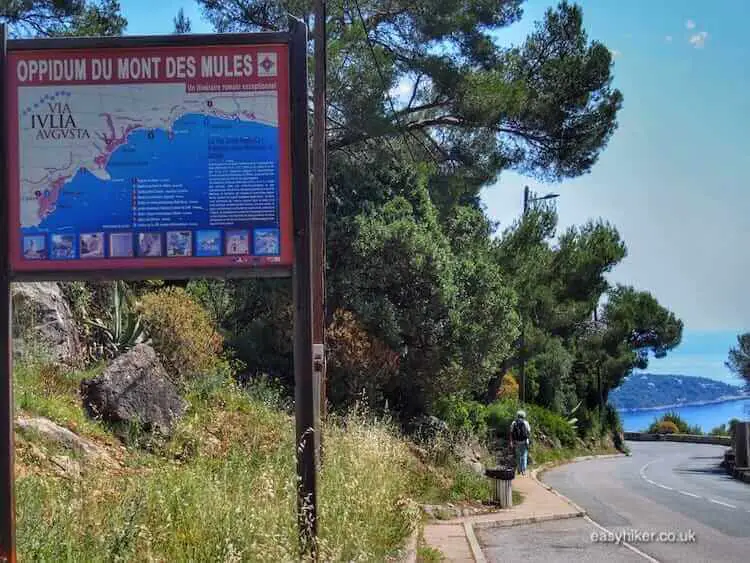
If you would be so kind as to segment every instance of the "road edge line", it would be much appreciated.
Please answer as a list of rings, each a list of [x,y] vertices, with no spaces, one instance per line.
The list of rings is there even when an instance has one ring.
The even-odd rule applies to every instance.
[[[487,563],[476,536],[474,532],[472,523],[468,521],[463,522],[464,533],[469,545],[473,558],[476,563]]]
[[[624,541],[619,544],[629,549],[652,563],[660,563],[658,560],[649,555],[632,545]],[[587,515],[583,518],[593,525],[597,527],[602,531],[608,534],[614,534],[609,530],[596,522]]]

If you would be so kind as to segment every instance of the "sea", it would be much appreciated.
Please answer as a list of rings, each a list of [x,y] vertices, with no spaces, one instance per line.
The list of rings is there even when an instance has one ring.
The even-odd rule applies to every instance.
[[[21,229],[25,235],[52,233],[71,234],[129,230],[133,228],[135,201],[140,211],[171,218],[164,226],[149,226],[148,231],[166,231],[190,225],[205,229],[212,227],[208,183],[208,163],[214,161],[242,163],[274,162],[270,184],[275,192],[278,182],[278,128],[259,123],[206,116],[197,114],[186,114],[173,123],[173,134],[161,129],[152,130],[138,129],[129,134],[127,142],[115,149],[107,164],[108,179],[100,179],[84,168],[78,171],[59,193],[55,211],[46,217],[39,226]],[[150,185],[154,188],[147,197],[142,186],[137,193],[138,200],[134,199],[134,186]],[[258,227],[277,227],[274,221],[258,221]],[[222,223],[223,228],[235,228],[232,224]],[[254,193],[253,205],[257,204],[258,193]],[[241,223],[237,227],[246,228],[247,224]],[[247,167],[237,169],[247,172]]]
[[[709,432],[714,428],[722,424],[726,424],[733,418],[744,420],[750,420],[750,398],[703,405],[685,406],[666,408],[655,410],[644,410],[632,412],[619,412],[622,421],[624,430],[632,432],[645,431],[655,419],[659,418],[668,412],[676,412],[690,425],[699,425],[704,432]]]

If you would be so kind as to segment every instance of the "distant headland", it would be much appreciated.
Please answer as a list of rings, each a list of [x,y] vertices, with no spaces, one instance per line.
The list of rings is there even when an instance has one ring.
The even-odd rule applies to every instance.
[[[630,375],[621,386],[611,392],[609,396],[609,401],[618,411],[627,412],[713,404],[744,399],[750,399],[750,394],[741,387],[702,377],[678,375],[667,375],[644,373]]]

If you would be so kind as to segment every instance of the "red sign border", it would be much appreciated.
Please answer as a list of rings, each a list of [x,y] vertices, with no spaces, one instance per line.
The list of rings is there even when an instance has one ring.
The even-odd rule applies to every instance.
[[[281,255],[277,257],[243,256],[201,257],[105,258],[86,260],[23,260],[20,236],[20,216],[18,112],[18,84],[15,76],[9,76],[19,53],[45,53],[45,49],[14,49],[10,41],[6,70],[5,93],[8,104],[5,131],[7,142],[7,170],[6,185],[9,214],[7,237],[11,278],[16,280],[65,279],[149,279],[157,277],[174,278],[219,275],[227,277],[260,277],[289,275],[294,259],[291,156],[292,148],[291,130],[292,126],[290,76],[290,53],[288,41],[269,42],[243,41],[239,38],[236,42],[224,42],[207,45],[192,41],[181,44],[164,44],[150,45],[147,40],[134,45],[109,45],[106,50],[99,47],[86,47],[85,41],[78,47],[56,50],[58,57],[60,52],[83,53],[108,51],[124,55],[143,50],[182,50],[183,48],[249,46],[271,50],[279,54],[277,83],[279,120],[279,220]]]

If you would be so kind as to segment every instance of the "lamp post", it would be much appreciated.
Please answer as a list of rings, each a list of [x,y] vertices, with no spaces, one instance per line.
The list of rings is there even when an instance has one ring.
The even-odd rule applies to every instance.
[[[521,404],[525,403],[526,382],[525,377],[525,358],[524,354],[525,338],[525,323],[522,317],[521,322],[521,331],[519,353],[521,362],[520,367],[520,372]],[[524,186],[523,214],[524,220],[529,209],[529,204],[536,201],[549,200],[554,199],[559,197],[559,194],[553,193],[549,193],[543,196],[533,197],[528,186]]]

